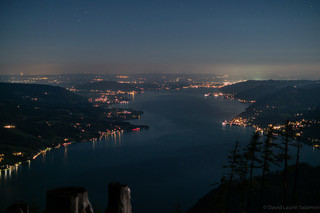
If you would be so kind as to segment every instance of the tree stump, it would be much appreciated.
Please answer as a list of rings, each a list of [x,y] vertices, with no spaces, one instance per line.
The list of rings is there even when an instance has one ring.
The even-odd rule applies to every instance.
[[[8,208],[6,211],[6,213],[29,213],[29,205],[23,202],[20,201],[15,203],[9,207]]]
[[[86,189],[82,187],[62,187],[64,188],[59,188],[48,191],[47,190],[46,207],[46,213],[58,213],[56,212],[63,213],[93,213],[93,210],[88,198],[88,194]]]
[[[109,184],[108,188],[109,194],[108,201],[108,205],[106,210],[105,213],[132,213],[131,198],[131,194],[130,189],[128,185],[117,183],[119,182],[113,182]]]

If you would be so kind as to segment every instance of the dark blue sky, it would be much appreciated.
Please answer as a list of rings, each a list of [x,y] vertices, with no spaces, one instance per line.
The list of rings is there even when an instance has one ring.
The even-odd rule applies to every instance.
[[[268,72],[293,73],[302,72],[316,74],[320,72],[320,1],[314,0],[262,0],[248,1],[244,0],[230,1],[188,0],[184,1],[164,0],[154,1],[150,0],[102,1],[89,0],[85,1],[11,0],[2,0],[0,4],[0,27],[0,63],[1,73],[27,72],[32,73],[105,72],[216,72],[260,73]]]

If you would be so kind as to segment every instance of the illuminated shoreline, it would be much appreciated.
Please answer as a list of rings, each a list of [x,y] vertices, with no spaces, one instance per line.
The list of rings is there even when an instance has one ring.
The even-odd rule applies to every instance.
[[[31,161],[34,160],[42,154],[43,155],[52,150],[55,149],[61,148],[61,146],[67,147],[68,146],[74,143],[89,142],[94,142],[98,140],[98,138],[90,138],[92,139],[82,141],[78,141],[64,142],[54,147],[48,147],[40,151],[34,155],[29,157],[28,158],[27,160],[18,162],[12,165],[6,164],[8,165],[3,165],[1,169],[0,167],[0,174],[5,173],[8,171],[14,171],[18,169],[18,167],[26,163],[30,164]],[[104,137],[106,137],[118,134],[123,134],[124,130],[122,129],[118,129],[120,130],[108,130],[105,132],[100,132],[99,130],[100,137],[99,135],[99,140],[100,140]]]
[[[225,125],[233,126],[252,127],[256,131],[260,131],[261,133],[266,132],[267,132],[269,128],[273,126],[273,129],[277,131],[277,132],[281,132],[285,130],[285,125],[276,125],[270,124],[266,127],[264,128],[258,125],[254,124],[249,121],[249,119],[245,119],[241,117],[235,117],[231,120],[226,120],[222,122],[221,121],[222,126],[227,126]],[[293,130],[298,131],[296,136],[299,136],[303,134],[303,131],[300,129],[303,129],[307,127],[310,127],[311,124],[320,124],[320,121],[312,121],[303,119],[299,121],[290,121],[289,123],[293,128]],[[311,137],[305,139],[312,144],[308,144],[314,148],[316,148],[320,149],[320,140],[316,138],[309,138]]]
[[[266,132],[268,131],[269,127],[273,126],[274,129],[278,132],[284,131],[285,125],[279,125],[269,124],[264,128],[260,125],[254,124],[255,117],[241,118],[243,117],[236,116],[230,120],[226,120],[222,122],[221,123],[222,127],[227,125],[232,126],[252,127],[256,131],[260,131],[261,133]],[[300,120],[294,121],[290,121],[289,123],[293,128],[293,130],[300,131],[296,134],[302,135],[303,131],[300,130],[306,128],[311,126],[309,125],[316,125],[320,124],[320,121],[314,120],[310,120],[302,119]],[[254,100],[243,100],[238,98],[234,98],[234,94],[227,94],[220,92],[216,93],[209,93],[209,95],[211,95],[215,97],[216,98],[221,97],[227,99],[234,100],[238,101],[242,103],[247,103],[251,104],[257,102]],[[316,138],[306,138],[306,139],[310,144],[313,148],[317,148],[320,149],[320,139]],[[255,113],[256,116],[263,112],[260,110],[261,111]],[[267,108],[276,108],[273,106],[267,106]],[[205,96],[209,96],[206,93]]]

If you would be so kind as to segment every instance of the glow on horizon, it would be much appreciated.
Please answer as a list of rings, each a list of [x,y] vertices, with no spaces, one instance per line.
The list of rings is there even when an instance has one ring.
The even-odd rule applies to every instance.
[[[11,1],[5,0],[0,2],[1,14],[0,24],[2,28],[0,35],[0,74],[59,74],[88,72],[93,73],[134,73],[138,72],[159,73],[229,73],[240,75],[247,75],[264,78],[270,73],[313,76],[320,73],[320,24],[320,1],[315,0],[301,1],[286,0],[282,1],[275,0],[263,1],[193,1],[187,0],[183,2],[176,0],[151,1],[147,0],[135,1],[87,1],[83,0],[66,2],[58,0],[53,2],[40,0],[28,1]]]
[[[320,64],[275,64],[277,65],[269,64],[200,64],[196,63],[176,64],[122,64],[106,64],[94,65],[90,64],[84,65],[70,65],[48,64],[18,65],[6,66],[4,67],[0,65],[1,70],[3,74],[19,75],[23,69],[23,74],[32,75],[72,74],[85,73],[88,70],[92,70],[92,73],[101,74],[114,74],[121,73],[125,74],[140,73],[151,73],[150,70],[154,69],[158,71],[157,73],[177,73],[186,74],[190,73],[195,74],[199,73],[202,74],[220,74],[239,75],[246,76],[250,79],[259,80],[267,79],[273,76],[293,78],[298,79],[302,78],[304,76],[305,79],[311,79],[320,78]]]

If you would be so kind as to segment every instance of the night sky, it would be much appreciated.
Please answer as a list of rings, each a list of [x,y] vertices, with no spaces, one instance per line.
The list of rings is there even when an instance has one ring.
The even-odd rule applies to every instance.
[[[130,73],[134,72],[225,73],[251,74],[261,78],[269,73],[288,74],[303,76],[320,76],[320,0],[259,0],[253,1],[239,0],[235,1],[195,0],[178,1],[172,0],[161,0],[157,1],[147,0],[100,1],[88,0],[71,1],[47,0],[2,0],[0,4],[0,74],[10,74],[22,72],[33,74],[38,73],[112,72]]]

